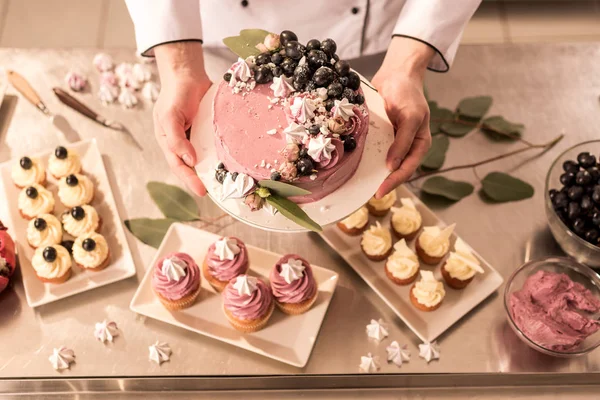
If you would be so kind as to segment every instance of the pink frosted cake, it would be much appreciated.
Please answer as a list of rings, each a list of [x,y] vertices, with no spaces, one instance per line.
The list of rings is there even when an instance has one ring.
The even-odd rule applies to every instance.
[[[348,62],[339,59],[335,53],[337,44],[332,40],[310,40],[305,46],[299,43],[295,34],[285,31],[278,35],[270,34],[258,46],[263,52],[258,55],[239,60],[228,70],[218,88],[213,105],[213,117],[216,150],[221,163],[214,174],[218,182],[227,184],[227,176],[232,175],[233,181],[240,175],[251,183],[268,179],[290,183],[312,193],[291,198],[295,203],[306,203],[319,200],[336,190],[352,177],[357,169],[363,152],[369,124],[369,115],[362,90],[359,75],[350,70]]]

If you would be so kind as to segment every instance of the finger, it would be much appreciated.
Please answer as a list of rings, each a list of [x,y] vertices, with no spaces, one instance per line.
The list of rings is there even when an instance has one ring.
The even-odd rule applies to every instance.
[[[417,113],[411,112],[399,118],[397,130],[395,138],[386,156],[386,166],[391,171],[397,170],[408,153],[411,148],[414,139],[423,122],[423,116]]]
[[[412,146],[410,150],[398,169],[389,175],[384,181],[376,193],[375,197],[379,199],[409,179],[419,166],[421,161],[429,149],[431,144],[431,137],[428,131],[428,123],[422,126],[418,134],[413,141]]]
[[[165,151],[165,156],[171,170],[192,192],[199,196],[206,196],[206,188],[198,176],[195,170],[183,163],[183,161],[175,154],[169,151]]]
[[[167,148],[181,159],[188,167],[194,167],[196,163],[196,154],[195,150],[185,134],[186,126],[185,118],[177,116],[177,112],[171,111],[158,118],[158,124],[166,139]]]

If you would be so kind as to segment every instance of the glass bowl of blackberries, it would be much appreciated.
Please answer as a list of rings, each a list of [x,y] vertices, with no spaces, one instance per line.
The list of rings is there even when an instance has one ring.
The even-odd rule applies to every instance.
[[[566,253],[580,262],[592,267],[600,268],[600,139],[577,144],[564,152],[553,162],[546,179],[545,205],[548,222],[551,232],[560,246]]]

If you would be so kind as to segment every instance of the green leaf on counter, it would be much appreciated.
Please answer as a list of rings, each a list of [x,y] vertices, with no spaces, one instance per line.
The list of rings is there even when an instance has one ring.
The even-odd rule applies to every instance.
[[[507,140],[515,140],[521,137],[525,127],[523,124],[515,123],[508,121],[501,116],[492,116],[484,119],[482,122],[482,130],[490,139],[498,141]]]
[[[314,221],[295,203],[285,198],[275,194],[273,194],[265,199],[266,201],[281,213],[285,217],[303,227],[312,231],[318,232],[322,232],[322,227]]]
[[[455,122],[445,122],[440,125],[440,130],[444,133],[450,136],[455,137],[462,137],[472,131],[475,127],[467,123]]]
[[[147,189],[150,195],[165,217],[174,219],[180,221],[192,221],[200,218],[197,205],[193,197],[178,186],[171,185],[154,181],[147,184]]]
[[[159,247],[167,231],[173,222],[177,222],[176,220],[167,218],[161,219],[137,218],[138,219],[125,220],[124,222],[129,231],[137,238],[144,243],[155,248]]]
[[[439,108],[434,100],[429,102],[430,112],[430,126],[431,134],[434,135],[441,133],[441,125],[445,122],[454,120],[454,114],[451,110],[444,108]]]
[[[429,150],[424,157],[421,166],[432,170],[436,170],[440,168],[443,164],[445,160],[445,156],[447,151],[449,147],[450,141],[447,136],[443,135],[437,135],[432,140],[432,144]]]
[[[224,38],[223,42],[229,49],[240,57],[244,59],[250,56],[260,54],[260,51],[255,46],[260,43],[263,43],[265,38],[270,32],[260,29],[245,29],[240,32],[239,36],[235,36]]]
[[[492,200],[498,202],[518,201],[532,197],[534,194],[534,188],[527,183],[521,180],[504,173],[498,172],[491,172],[482,181],[482,191]]]
[[[280,181],[266,180],[262,180],[258,182],[258,186],[267,188],[274,194],[284,197],[301,196],[311,194],[311,192],[293,185],[285,183]]]
[[[457,109],[457,113],[462,116],[475,120],[480,120],[488,111],[492,104],[492,98],[489,96],[478,96],[476,97],[471,97],[463,99],[459,102]]]
[[[436,176],[428,179],[422,184],[421,190],[424,192],[432,195],[441,196],[453,201],[457,201],[471,194],[475,188],[468,182],[450,180],[444,177]]]

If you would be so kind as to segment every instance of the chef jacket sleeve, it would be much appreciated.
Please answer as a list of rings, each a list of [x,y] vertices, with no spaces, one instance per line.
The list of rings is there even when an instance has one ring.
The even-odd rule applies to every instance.
[[[153,56],[153,48],[161,44],[183,41],[202,41],[202,29],[200,13],[200,0],[125,0],[134,25],[138,52],[145,56]]]
[[[479,5],[482,0],[406,0],[394,29],[393,36],[408,37],[422,42],[433,48],[437,52],[428,66],[431,71],[444,72],[449,70],[455,56],[465,26]]]

